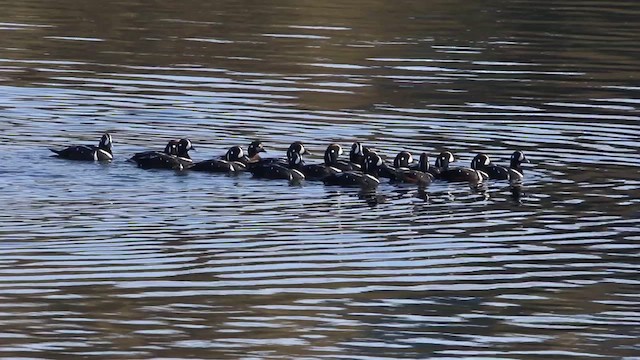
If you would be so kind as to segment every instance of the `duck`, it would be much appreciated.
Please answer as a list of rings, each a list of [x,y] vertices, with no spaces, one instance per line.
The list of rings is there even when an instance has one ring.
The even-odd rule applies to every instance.
[[[246,155],[243,149],[239,146],[234,146],[230,148],[225,154],[219,157],[219,159],[224,160],[235,162],[239,162],[245,165],[245,167],[251,163],[255,163],[261,161],[262,159],[259,154],[261,152],[266,152],[263,143],[259,140],[254,140],[248,145]]]
[[[238,160],[244,156],[242,148],[238,146],[234,146],[229,148],[223,159],[217,158],[202,161],[195,163],[188,169],[195,171],[222,173],[227,173],[245,170],[247,166]]]
[[[137,159],[145,158],[156,154],[177,155],[177,149],[178,141],[174,140],[170,140],[167,144],[162,152],[158,151],[147,151],[135,153],[131,158],[126,161],[135,162],[136,158]]]
[[[256,163],[261,161],[260,152],[267,152],[261,140],[253,140],[247,148],[247,154],[240,155],[238,159],[232,161],[238,161],[242,162],[246,166],[252,163]]]
[[[435,166],[440,169],[437,179],[452,182],[468,182],[474,184],[483,183],[488,177],[488,175],[479,170],[475,170],[470,168],[449,168],[449,163],[456,161],[452,153],[448,151],[445,151],[440,153],[436,159]]]
[[[227,151],[221,160],[227,161],[233,164],[235,171],[243,171],[247,169],[247,164],[246,159],[249,159],[245,154],[243,149],[239,146],[231,146]]]
[[[296,153],[300,155],[311,154],[304,145],[301,141],[294,141],[289,147],[287,151],[287,158],[290,153]]]
[[[187,166],[189,163],[193,163],[193,161],[190,156],[188,152],[191,150],[195,150],[192,143],[189,139],[185,138],[178,140],[177,149],[177,153],[176,155],[180,161],[183,161]]]
[[[396,179],[397,171],[400,167],[408,170],[410,165],[414,161],[411,153],[407,151],[400,151],[396,156],[393,161],[393,167],[385,162],[384,161],[379,170],[380,176],[392,180],[392,181]]]
[[[104,133],[99,141],[98,146],[88,145],[75,145],[59,150],[51,148],[49,150],[55,153],[54,157],[71,160],[92,161],[101,161],[109,162],[113,160],[112,143],[112,136],[108,133]]]
[[[148,151],[136,153],[130,159],[126,160],[137,164],[137,166],[143,169],[167,169],[180,171],[185,170],[185,162],[180,160],[177,155],[178,153],[178,147],[179,141],[175,140],[170,140],[163,151]]]
[[[305,180],[306,178],[304,174],[298,170],[289,168],[283,165],[273,162],[275,163],[265,163],[250,167],[248,170],[255,178],[274,179],[278,179],[287,180],[291,182],[299,182]]]
[[[521,182],[524,178],[521,164],[525,162],[529,164],[529,161],[521,150],[516,150],[511,156],[509,168],[494,164],[489,157],[489,156],[483,153],[477,154],[471,162],[471,168],[473,169],[482,171],[488,175],[489,179],[502,180],[509,180],[512,182]]]
[[[441,169],[435,166],[430,165],[429,161],[429,157],[427,153],[423,151],[420,155],[419,160],[418,162],[415,162],[409,165],[409,168],[412,170],[425,171],[423,168],[423,164],[426,164],[427,168],[426,168],[426,172],[430,173],[434,178],[438,178]]]
[[[366,155],[370,150],[368,147],[364,146],[359,142],[354,142],[351,147],[349,155],[349,162],[353,170],[362,170],[362,164]]]
[[[272,164],[276,164],[284,167],[288,167],[289,163],[288,158],[290,153],[297,153],[301,155],[305,154],[309,154],[308,150],[305,147],[301,141],[296,141],[291,144],[287,150],[285,158],[261,158],[258,156],[253,155],[255,160],[247,162],[247,168],[250,169],[255,167],[259,167]]]
[[[339,156],[343,154],[343,150],[341,146],[336,143],[332,143],[326,148],[324,156],[324,161],[325,165],[330,166],[341,171],[348,171],[353,170],[353,166],[350,161],[340,160]]]
[[[434,179],[434,175],[428,172],[429,166],[429,161],[427,153],[422,153],[419,162],[419,166],[418,170],[411,169],[406,166],[396,166],[396,173],[393,181],[401,183],[409,183],[416,184],[421,187],[429,185]],[[407,163],[406,160],[401,163],[398,163],[398,165],[403,165]],[[406,154],[403,154],[402,158],[406,159]]]
[[[522,151],[518,150],[512,154],[510,161],[509,174],[509,180],[511,184],[515,184],[523,182],[524,174],[521,164],[524,163],[531,163],[526,157]]]
[[[364,157],[362,163],[362,171],[349,171],[336,173],[326,177],[322,180],[325,185],[331,185],[351,187],[371,188],[375,188],[380,184],[379,175],[379,169],[383,162],[381,157],[373,151],[369,151]]]
[[[323,164],[314,164],[306,165],[302,159],[302,155],[295,151],[288,152],[288,156],[289,168],[298,170],[304,174],[307,180],[321,180],[333,174],[341,172],[343,171],[333,165],[337,162],[338,157],[341,152],[341,147],[337,144],[332,144],[327,147],[325,152]]]

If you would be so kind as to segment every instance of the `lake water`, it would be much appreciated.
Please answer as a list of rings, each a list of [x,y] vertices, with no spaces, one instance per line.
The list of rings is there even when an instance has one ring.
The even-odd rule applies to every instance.
[[[381,1],[153,1],[0,1],[0,147],[0,357],[39,359],[109,358],[272,359],[494,359],[640,359],[640,61],[640,1]],[[514,196],[505,182],[491,182],[483,193],[462,184],[433,183],[424,194],[413,187],[383,183],[373,195],[309,182],[299,186],[238,176],[140,170],[124,160],[137,151],[162,148],[169,138],[190,137],[196,146],[195,159],[206,159],[260,137],[272,156],[281,156],[291,141],[300,140],[314,153],[307,162],[320,162],[325,145],[337,141],[347,149],[357,139],[389,158],[402,149],[434,155],[445,149],[453,151],[465,167],[477,152],[485,152],[504,165],[515,148],[523,150],[529,159],[522,192]],[[47,148],[79,143],[96,144],[105,130],[113,135],[116,160],[110,164],[73,162],[52,158]]]

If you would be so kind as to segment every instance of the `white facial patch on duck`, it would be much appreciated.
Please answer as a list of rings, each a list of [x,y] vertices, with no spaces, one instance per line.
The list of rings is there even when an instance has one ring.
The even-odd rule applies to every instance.
[[[300,151],[299,152],[301,155],[306,153],[306,151],[305,147],[301,144],[298,146],[300,147]]]
[[[107,147],[111,147],[112,141],[112,139],[110,135],[108,134],[104,134],[101,140],[100,146]]]
[[[490,165],[491,162],[488,156],[485,156],[484,159],[485,159],[484,161],[484,165],[486,166]]]
[[[300,155],[296,153],[295,153],[290,154],[290,155],[292,159],[294,164],[299,165],[302,161],[302,159]]]
[[[352,146],[352,152],[358,155],[363,155],[362,145],[359,143],[354,143]]]
[[[409,154],[408,157],[407,161],[409,164],[413,163],[414,160],[411,154]]]
[[[376,166],[382,166],[383,161],[382,160],[378,155],[377,157]]]
[[[455,159],[452,153],[451,152],[447,152],[448,160],[450,162],[454,162],[455,160]]]

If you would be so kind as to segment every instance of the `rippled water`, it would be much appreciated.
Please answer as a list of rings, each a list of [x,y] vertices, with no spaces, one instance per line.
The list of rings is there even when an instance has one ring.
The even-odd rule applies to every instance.
[[[527,359],[554,358],[637,358],[640,354],[640,228],[639,81],[637,49],[639,2],[431,1],[214,1],[97,2],[0,1],[0,144],[4,152],[0,166],[0,351],[0,358],[286,358],[305,359],[490,358]],[[123,160],[136,151],[162,148],[169,138],[190,137],[198,149],[193,155],[199,160],[223,153],[227,147],[262,138],[271,156],[281,156],[290,142],[301,139],[315,154],[309,162],[320,162],[324,146],[335,141],[347,147],[357,138],[389,157],[402,149],[435,155],[444,148],[453,151],[464,165],[480,150],[504,165],[514,148],[522,149],[530,159],[522,194],[515,196],[504,182],[491,182],[484,193],[460,184],[433,183],[423,194],[413,187],[382,184],[374,195],[309,182],[301,186],[236,176],[139,170]],[[51,158],[47,147],[96,142],[105,130],[114,136],[116,160],[111,164],[77,163]]]

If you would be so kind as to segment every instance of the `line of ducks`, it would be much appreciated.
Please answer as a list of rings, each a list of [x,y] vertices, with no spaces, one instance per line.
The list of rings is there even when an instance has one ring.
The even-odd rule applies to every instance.
[[[188,152],[195,149],[190,139],[170,140],[163,151],[148,151],[137,153],[127,160],[144,169],[168,169],[180,171],[186,170],[219,173],[233,173],[247,171],[257,178],[282,179],[294,182],[305,180],[321,181],[328,185],[355,186],[368,188],[375,187],[380,183],[380,178],[387,178],[394,182],[416,184],[424,188],[434,180],[454,182],[467,182],[473,185],[481,184],[489,179],[507,180],[512,184],[522,183],[523,177],[522,163],[529,162],[522,151],[516,151],[512,154],[509,168],[494,164],[486,154],[479,154],[474,157],[469,168],[459,167],[453,168],[448,165],[456,160],[451,152],[445,151],[439,154],[433,166],[429,164],[429,156],[425,153],[421,154],[418,161],[414,162],[413,156],[408,151],[401,151],[394,159],[392,164],[387,163],[373,150],[356,141],[352,146],[349,155],[349,160],[339,158],[344,152],[339,144],[330,144],[324,154],[324,162],[319,164],[305,164],[302,156],[310,153],[301,142],[297,141],[291,144],[286,153],[286,158],[261,158],[260,153],[266,151],[261,141],[255,140],[249,144],[246,154],[240,146],[232,146],[224,155],[195,163]],[[51,149],[59,158],[89,161],[113,161],[112,140],[111,134],[105,133],[97,146],[87,145],[76,145],[59,150]]]

